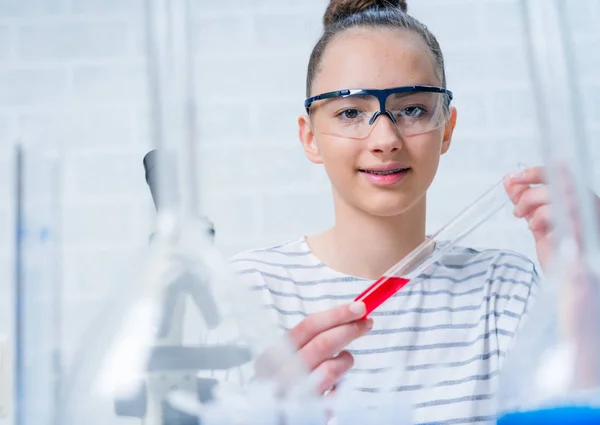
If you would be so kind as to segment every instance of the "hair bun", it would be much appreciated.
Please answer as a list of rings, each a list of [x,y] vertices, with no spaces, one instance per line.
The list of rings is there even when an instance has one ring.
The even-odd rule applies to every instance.
[[[370,9],[378,10],[387,9],[399,9],[406,13],[407,11],[407,4],[406,0],[330,0],[330,1],[323,18],[323,23],[325,27],[329,26],[350,16]]]

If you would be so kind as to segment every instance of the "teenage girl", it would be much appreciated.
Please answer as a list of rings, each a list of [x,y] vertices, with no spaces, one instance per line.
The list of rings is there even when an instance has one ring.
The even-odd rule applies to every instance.
[[[416,422],[464,424],[482,423],[493,418],[493,396],[500,368],[536,292],[539,277],[533,262],[521,254],[504,250],[458,247],[420,278],[410,283],[363,321],[365,306],[352,300],[381,275],[426,239],[426,194],[436,174],[441,156],[451,148],[452,135],[457,121],[457,111],[452,105],[452,93],[446,86],[443,56],[435,36],[419,21],[408,14],[405,0],[331,0],[324,15],[324,32],[310,55],[306,85],[306,113],[298,119],[299,137],[307,159],[324,166],[331,183],[335,215],[335,225],[321,234],[303,235],[279,245],[243,252],[231,260],[241,279],[261,293],[278,326],[285,330],[309,369],[322,373],[321,391],[327,392],[344,376],[360,383],[355,390],[371,393],[382,385],[378,371],[401,365],[407,369],[397,387],[414,404]],[[544,266],[549,248],[549,197],[542,168],[534,167],[505,178],[505,188],[514,204],[514,214],[527,220],[535,241],[540,264]]]

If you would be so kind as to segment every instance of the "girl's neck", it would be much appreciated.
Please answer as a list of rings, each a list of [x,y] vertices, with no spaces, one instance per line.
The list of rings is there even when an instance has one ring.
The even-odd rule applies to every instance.
[[[404,257],[425,240],[426,200],[425,196],[402,215],[391,217],[379,217],[367,214],[352,207],[336,205],[336,219],[334,227],[321,234],[308,237],[307,241],[315,255],[327,266],[343,274],[370,279],[376,279]]]

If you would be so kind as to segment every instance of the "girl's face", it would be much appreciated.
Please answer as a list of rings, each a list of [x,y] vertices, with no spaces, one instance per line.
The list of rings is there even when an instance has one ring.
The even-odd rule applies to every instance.
[[[448,121],[444,120],[439,127],[421,134],[406,136],[401,134],[397,127],[387,115],[380,115],[375,121],[369,134],[362,138],[348,138],[348,131],[322,131],[341,125],[334,120],[343,119],[342,125],[351,126],[358,117],[358,111],[346,109],[340,115],[333,102],[319,100],[312,104],[310,116],[299,117],[299,135],[307,156],[313,163],[322,163],[332,183],[335,200],[377,216],[394,216],[403,213],[423,197],[432,182],[438,167],[440,155],[448,150],[456,119],[456,111],[452,107]],[[351,89],[380,89],[416,85],[440,86],[440,80],[433,55],[421,37],[410,32],[393,29],[354,28],[334,37],[327,47],[314,80],[311,96],[336,90]],[[400,106],[406,113],[407,119],[419,111],[410,105]],[[379,109],[376,102],[362,109],[373,111]],[[381,171],[393,173],[384,176]],[[399,169],[406,171],[393,172]],[[371,114],[365,116],[370,119]]]

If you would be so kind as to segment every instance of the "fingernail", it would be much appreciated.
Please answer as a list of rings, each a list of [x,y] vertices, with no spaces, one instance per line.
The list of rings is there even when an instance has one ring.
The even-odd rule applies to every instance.
[[[521,215],[521,209],[519,207],[515,207],[513,211],[513,213],[516,217],[520,217]]]
[[[516,172],[509,175],[509,178],[512,180],[519,180],[524,178],[525,176],[525,171],[518,171],[520,172]]]
[[[363,316],[366,312],[366,307],[364,303],[362,302],[354,302],[349,305],[349,310],[354,314],[358,316]]]
[[[367,319],[366,321],[366,325],[365,325],[367,329],[367,330],[371,330],[372,329],[374,324],[372,319]]]

